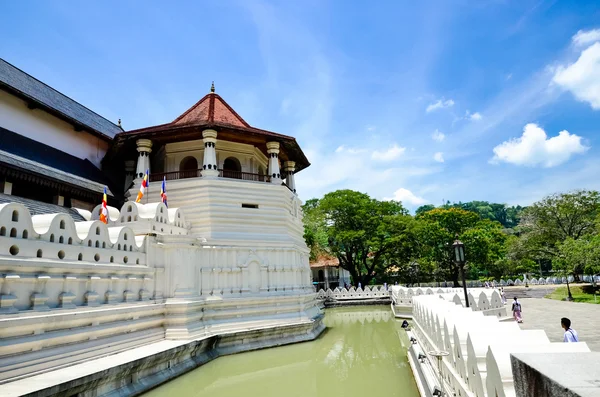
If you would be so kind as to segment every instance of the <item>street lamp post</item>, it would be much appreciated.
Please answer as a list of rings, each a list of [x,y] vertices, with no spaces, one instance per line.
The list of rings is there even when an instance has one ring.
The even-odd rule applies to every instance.
[[[454,256],[454,260],[457,265],[460,268],[466,306],[468,308],[470,307],[468,299],[467,289],[465,277],[465,269],[464,269],[466,261],[465,260],[465,252],[464,245],[458,238],[458,233],[456,239],[453,244]]]

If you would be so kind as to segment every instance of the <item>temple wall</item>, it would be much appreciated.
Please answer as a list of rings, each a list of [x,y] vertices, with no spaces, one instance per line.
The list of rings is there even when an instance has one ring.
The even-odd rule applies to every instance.
[[[86,221],[75,222],[65,214],[31,216],[24,206],[14,203],[0,205],[0,383],[74,363],[154,344],[167,339],[188,340],[244,330],[274,329],[301,323],[299,330],[314,329],[321,333],[321,313],[311,285],[307,248],[288,236],[300,233],[291,217],[280,211],[282,225],[288,224],[294,227],[283,240],[273,244],[267,241],[236,244],[230,240],[215,242],[192,234],[193,225],[181,209],[166,206],[159,202],[144,205],[127,201],[121,209],[109,207],[108,225],[98,220],[99,206],[91,212],[79,211]],[[275,343],[283,334],[269,331],[263,338],[266,344]],[[274,188],[263,183],[265,189]]]
[[[191,225],[191,234],[206,239],[208,244],[256,247],[283,247],[295,248],[306,254],[306,265],[308,266],[308,249],[303,238],[303,232],[301,201],[287,187],[263,182],[244,181],[226,178],[209,178],[202,177],[167,181],[167,188],[170,205],[182,209]],[[149,188],[147,198],[149,202],[160,201],[160,183],[152,183]],[[246,208],[241,205],[253,205],[259,208]],[[142,200],[146,200],[146,195]]]
[[[9,130],[60,150],[82,159],[87,159],[98,167],[110,144],[84,131],[76,132],[72,125],[57,118],[40,109],[30,110],[22,100],[0,89],[0,126]]]

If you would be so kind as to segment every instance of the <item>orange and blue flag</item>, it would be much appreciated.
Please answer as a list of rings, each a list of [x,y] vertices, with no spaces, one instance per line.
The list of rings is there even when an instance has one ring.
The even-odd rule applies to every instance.
[[[149,181],[149,170],[147,170],[145,174],[140,187],[140,190],[135,201],[139,203],[142,198],[144,195],[146,193]]]
[[[103,223],[107,224],[108,223],[108,219],[107,200],[107,189],[108,188],[104,187],[104,192],[103,196],[102,205],[100,212],[100,219]]]
[[[166,177],[163,177],[162,185],[161,188],[161,192],[160,194],[162,203],[164,203],[167,208],[168,206],[167,200],[166,185]]]

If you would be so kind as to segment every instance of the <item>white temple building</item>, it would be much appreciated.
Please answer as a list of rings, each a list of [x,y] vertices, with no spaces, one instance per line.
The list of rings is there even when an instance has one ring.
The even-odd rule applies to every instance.
[[[161,383],[219,355],[316,338],[323,329],[322,312],[315,299],[308,259],[309,250],[304,241],[301,206],[294,186],[294,174],[310,165],[294,138],[250,126],[213,90],[172,122],[129,132],[20,70],[0,58],[0,387],[5,395],[22,395],[30,393],[73,395],[135,394]],[[108,186],[109,217],[106,224],[99,220],[103,187]],[[150,171],[150,186],[139,204],[134,201],[146,169]],[[160,186],[165,179],[169,206],[161,202]]]

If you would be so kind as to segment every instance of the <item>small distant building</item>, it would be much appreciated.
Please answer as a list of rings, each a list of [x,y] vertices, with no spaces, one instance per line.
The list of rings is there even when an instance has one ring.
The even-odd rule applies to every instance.
[[[311,272],[312,274],[313,284],[317,290],[323,289],[326,290],[329,288],[334,289],[338,287],[343,287],[351,282],[349,271],[340,267],[338,258],[332,258],[320,257],[317,261],[310,263]]]

